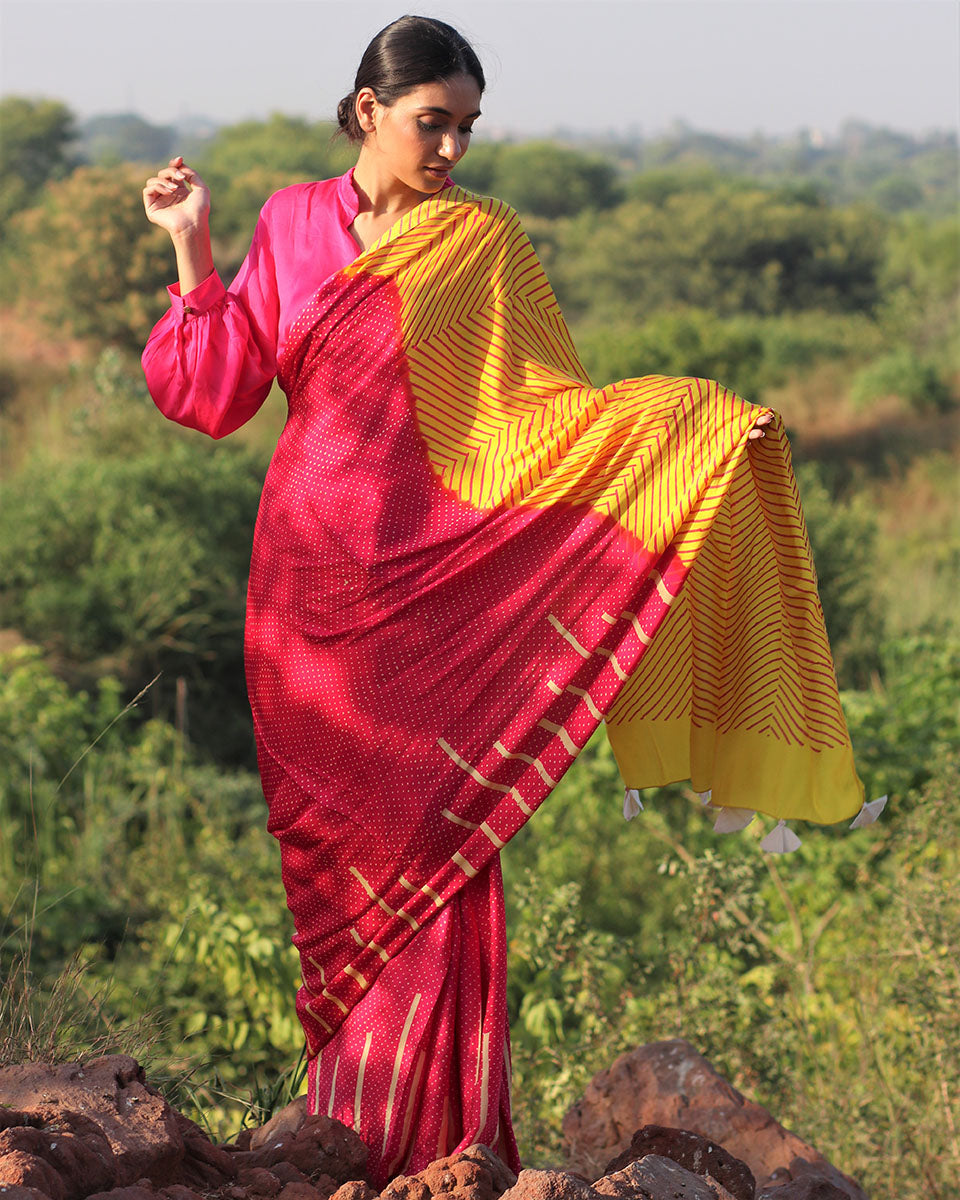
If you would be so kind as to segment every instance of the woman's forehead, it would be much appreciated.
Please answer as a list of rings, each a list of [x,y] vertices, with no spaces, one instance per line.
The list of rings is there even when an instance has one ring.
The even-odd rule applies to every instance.
[[[470,75],[458,75],[446,80],[440,80],[422,84],[401,96],[397,102],[411,108],[428,108],[461,118],[467,116],[479,114],[481,94],[476,82]]]

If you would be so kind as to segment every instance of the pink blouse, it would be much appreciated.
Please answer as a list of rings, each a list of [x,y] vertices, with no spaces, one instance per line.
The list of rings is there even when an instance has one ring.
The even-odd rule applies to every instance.
[[[360,251],[348,229],[360,210],[352,169],[339,178],[290,186],[273,194],[262,208],[249,252],[228,291],[216,271],[183,298],[177,283],[168,288],[172,306],[153,329],[141,358],[149,390],[160,411],[169,419],[220,439],[241,426],[254,415],[269,394],[290,325],[300,310],[329,276],[353,261]]]

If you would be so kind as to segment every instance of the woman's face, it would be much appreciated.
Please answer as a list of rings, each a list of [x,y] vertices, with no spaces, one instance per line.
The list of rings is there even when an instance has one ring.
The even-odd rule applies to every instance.
[[[480,89],[471,75],[458,75],[447,80],[423,84],[402,96],[390,107],[381,106],[370,88],[361,89],[357,97],[357,110],[360,123],[366,134],[362,151],[375,157],[379,167],[416,192],[433,193],[440,190],[448,174],[467,150],[474,121],[480,114]]]

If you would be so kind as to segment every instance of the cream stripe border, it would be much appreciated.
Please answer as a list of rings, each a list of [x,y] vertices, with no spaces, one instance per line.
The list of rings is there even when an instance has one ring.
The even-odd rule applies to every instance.
[[[373,1034],[372,1030],[367,1032],[358,1071],[354,1102],[354,1122],[353,1127],[355,1132],[360,1133],[361,1103],[366,1064],[371,1046]]]
[[[385,1156],[391,1124],[392,1114],[399,1075],[406,1044],[416,1011],[421,998],[421,993],[417,993],[414,997],[403,1027],[396,1054],[393,1072],[389,1089],[385,1117],[385,1126],[381,1156]]]

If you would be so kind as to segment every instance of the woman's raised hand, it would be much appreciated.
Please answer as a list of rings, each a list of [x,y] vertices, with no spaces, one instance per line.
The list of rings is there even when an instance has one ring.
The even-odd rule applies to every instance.
[[[182,155],[170,160],[169,166],[162,168],[155,177],[150,178],[143,190],[143,200],[147,219],[166,230],[173,236],[205,227],[210,207],[210,197],[209,190],[195,171],[183,163]]]
[[[214,272],[214,266],[210,242],[208,214],[210,207],[209,190],[195,171],[184,164],[179,155],[147,182],[143,190],[143,200],[147,218],[170,234],[175,247],[181,296],[186,296]]]

